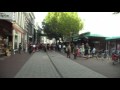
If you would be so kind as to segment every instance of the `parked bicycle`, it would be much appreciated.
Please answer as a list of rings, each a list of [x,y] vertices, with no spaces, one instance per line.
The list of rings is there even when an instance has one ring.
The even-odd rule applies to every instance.
[[[102,60],[106,59],[110,59],[109,51],[107,50],[101,50],[97,51],[95,56],[93,57],[96,57],[98,59],[102,59]]]

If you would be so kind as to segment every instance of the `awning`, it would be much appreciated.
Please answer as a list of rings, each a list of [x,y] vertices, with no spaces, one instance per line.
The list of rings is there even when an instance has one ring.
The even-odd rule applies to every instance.
[[[120,36],[115,36],[113,37],[107,37],[106,40],[111,40],[116,39],[120,39]]]
[[[80,37],[100,37],[103,38],[101,37],[105,38],[106,36],[99,34],[88,32],[84,32],[86,33],[82,33],[81,32]]]
[[[97,34],[88,34],[85,36],[92,37],[106,37],[98,34]]]

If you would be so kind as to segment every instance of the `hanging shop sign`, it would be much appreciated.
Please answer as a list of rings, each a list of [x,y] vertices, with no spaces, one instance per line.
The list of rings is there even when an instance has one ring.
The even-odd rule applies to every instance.
[[[0,19],[11,19],[9,20],[13,19],[13,12],[0,12]]]

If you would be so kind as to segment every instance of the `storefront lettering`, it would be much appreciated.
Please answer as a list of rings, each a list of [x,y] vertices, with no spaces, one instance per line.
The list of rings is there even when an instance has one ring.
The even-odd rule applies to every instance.
[[[4,13],[0,13],[0,17],[7,18],[10,16]]]

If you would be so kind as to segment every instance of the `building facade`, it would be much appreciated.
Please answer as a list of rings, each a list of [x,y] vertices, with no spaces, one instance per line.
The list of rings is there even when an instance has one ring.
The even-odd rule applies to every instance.
[[[42,35],[41,37],[42,33],[42,30],[38,24],[38,22],[36,22],[35,26],[36,24],[35,28],[36,27],[35,31],[36,29],[35,33],[36,31],[35,35],[36,33],[35,38],[35,42],[38,43],[42,43]]]
[[[33,30],[34,26],[34,21],[35,17],[33,13],[34,12],[0,12],[0,52],[2,55],[3,51],[5,51],[6,48],[10,50],[11,52],[17,50],[18,50],[20,42],[22,45],[22,49],[27,51],[27,43],[28,45],[30,34],[32,37],[34,30],[33,32],[34,28]]]
[[[34,12],[24,12],[25,19],[24,28],[24,44],[26,52],[27,52],[28,47],[28,43],[33,43],[34,33],[35,24],[34,26],[35,22],[35,17],[33,13]]]
[[[13,45],[12,41],[13,39],[11,38],[13,38],[12,34],[13,26],[12,28],[13,14],[15,13],[11,12],[0,12],[0,55],[6,54],[5,53],[5,51],[7,47],[12,50],[12,43]]]

